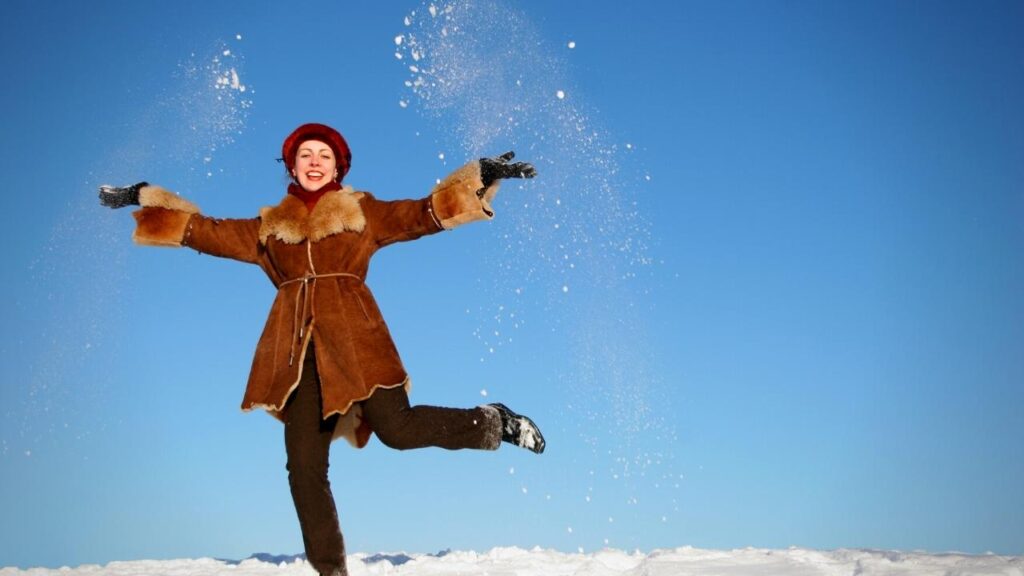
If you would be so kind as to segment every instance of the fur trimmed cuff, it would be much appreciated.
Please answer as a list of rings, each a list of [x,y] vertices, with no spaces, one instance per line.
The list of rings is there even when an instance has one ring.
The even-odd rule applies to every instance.
[[[479,161],[472,161],[450,174],[431,191],[432,210],[444,229],[451,229],[469,222],[492,219],[494,214],[490,204],[498,190],[501,180],[496,180],[486,189],[481,197],[476,193],[484,188],[481,173]]]
[[[481,448],[489,450],[497,450],[500,446],[502,439],[502,428],[501,415],[497,409],[488,405],[478,406],[483,414],[483,420],[481,424],[485,428],[485,433]]]
[[[141,207],[153,207],[184,212],[190,214],[199,213],[199,208],[194,204],[176,194],[158,186],[150,185],[141,188],[139,192],[139,199]]]
[[[136,228],[131,238],[136,244],[151,246],[180,247],[182,243],[189,221],[193,214],[180,211],[153,207],[148,207],[136,211],[132,214],[136,221]]]
[[[199,207],[176,194],[157,186],[148,185],[139,190],[139,202],[143,209],[132,212],[137,224],[132,236],[133,241],[142,245],[176,247],[181,246],[191,215],[199,213]]]

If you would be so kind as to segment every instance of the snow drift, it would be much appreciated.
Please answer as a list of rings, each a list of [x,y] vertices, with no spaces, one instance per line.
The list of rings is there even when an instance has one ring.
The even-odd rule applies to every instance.
[[[780,550],[749,548],[725,551],[681,547],[642,553],[607,549],[589,554],[569,554],[545,549],[496,548],[484,553],[462,551],[433,554],[349,555],[349,570],[352,576],[380,574],[434,576],[473,574],[496,576],[544,575],[549,576],[637,576],[738,575],[755,574],[765,576],[862,575],[1024,575],[1024,556],[938,554],[847,549],[820,551],[797,548]],[[0,576],[29,575],[81,576],[101,574],[115,576],[183,575],[204,576],[309,575],[315,572],[303,559],[268,563],[255,557],[239,562],[208,559],[127,561],[73,568],[20,570],[15,568],[0,568]]]

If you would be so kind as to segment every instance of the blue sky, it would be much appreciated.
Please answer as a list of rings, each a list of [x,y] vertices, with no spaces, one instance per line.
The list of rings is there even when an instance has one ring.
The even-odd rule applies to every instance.
[[[0,566],[52,566],[144,558],[243,557],[255,551],[295,553],[303,547],[287,488],[281,427],[270,417],[238,411],[251,356],[274,291],[256,269],[191,252],[133,247],[130,215],[96,206],[97,185],[148,180],[181,192],[213,216],[248,217],[284,194],[279,143],[299,123],[320,120],[341,129],[354,151],[348,182],[385,198],[417,197],[464,160],[513,148],[541,172],[536,181],[504,187],[495,221],[387,249],[374,260],[369,279],[413,380],[414,402],[464,406],[499,400],[534,417],[544,428],[550,450],[540,457],[507,447],[494,453],[393,452],[376,442],[362,452],[334,445],[331,479],[350,551],[426,551],[536,545],[561,549],[760,546],[861,547],[1024,554],[1024,415],[1024,269],[1024,47],[1021,4],[923,2],[509,3],[493,0],[430,5],[417,2],[332,2],[292,9],[281,3],[36,3],[8,2],[2,53],[0,161],[9,180],[2,213],[10,259],[2,286],[0,464]]]

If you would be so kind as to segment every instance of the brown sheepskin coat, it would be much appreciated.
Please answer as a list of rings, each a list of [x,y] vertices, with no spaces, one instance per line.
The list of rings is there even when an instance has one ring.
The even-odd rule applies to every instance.
[[[359,404],[377,389],[408,385],[409,379],[375,299],[364,282],[371,256],[379,249],[395,242],[411,240],[471,221],[491,218],[490,202],[497,190],[497,181],[479,198],[476,192],[483,189],[478,162],[471,162],[438,184],[428,197],[418,200],[381,201],[368,192],[357,192],[348,186],[325,194],[310,212],[299,198],[288,195],[276,206],[261,209],[259,217],[247,219],[218,219],[201,215],[196,205],[155,185],[142,188],[140,196],[141,209],[134,213],[137,225],[132,239],[143,245],[186,246],[207,254],[259,265],[278,290],[257,346],[241,409],[263,408],[278,417],[299,381],[309,343],[315,340],[317,369],[320,378],[324,418],[336,413],[343,415],[335,433],[362,448],[372,432],[362,420]]]

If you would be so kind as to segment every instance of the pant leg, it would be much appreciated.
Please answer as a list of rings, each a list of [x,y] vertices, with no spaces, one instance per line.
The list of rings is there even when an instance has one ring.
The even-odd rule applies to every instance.
[[[434,446],[452,450],[465,448],[495,450],[499,447],[501,440],[501,424],[499,412],[490,407],[480,407],[472,409],[462,409],[428,406],[410,406],[406,391],[401,387],[387,389],[377,389],[370,398],[362,402],[362,416],[385,445],[397,449],[412,449]]]
[[[347,574],[343,539],[328,476],[329,450],[337,417],[322,421],[321,397],[312,343],[310,343],[299,384],[283,412],[289,484],[301,528],[307,560],[322,574]]]

